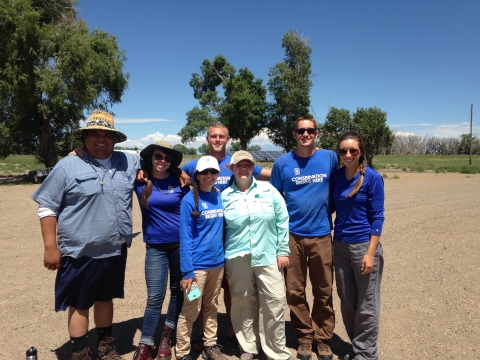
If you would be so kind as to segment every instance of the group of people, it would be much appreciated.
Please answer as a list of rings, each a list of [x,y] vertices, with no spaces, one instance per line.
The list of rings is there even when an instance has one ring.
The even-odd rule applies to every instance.
[[[140,340],[133,360],[170,360],[172,340],[176,337],[175,357],[179,360],[190,360],[193,322],[200,317],[204,359],[225,359],[217,342],[217,317],[218,297],[223,286],[228,324],[228,336],[235,339],[242,351],[241,360],[251,360],[262,350],[269,359],[293,359],[286,345],[284,317],[285,295],[299,343],[297,359],[310,360],[314,341],[321,360],[334,358],[328,343],[332,339],[335,322],[332,298],[334,268],[343,321],[354,350],[349,359],[378,359],[377,342],[379,329],[380,287],[383,265],[383,257],[380,239],[384,217],[383,177],[366,165],[364,142],[357,132],[347,132],[338,140],[337,152],[344,166],[338,168],[337,154],[333,151],[316,149],[314,143],[318,133],[316,121],[308,116],[295,121],[293,135],[297,142],[297,148],[276,160],[271,171],[256,165],[251,154],[245,151],[238,151],[231,157],[226,154],[226,146],[230,139],[226,126],[215,124],[208,129],[207,138],[210,154],[188,163],[180,170],[183,155],[165,140],[149,145],[137,156],[113,150],[114,144],[125,140],[126,136],[114,128],[114,118],[106,112],[94,111],[85,127],[77,130],[74,134],[84,142],[84,156],[69,156],[61,160],[32,197],[39,205],[38,213],[45,245],[44,264],[48,269],[58,270],[55,285],[55,311],[68,310],[68,325],[72,346],[72,360],[90,360],[91,351],[87,343],[89,309],[93,307],[95,324],[98,336],[98,359],[123,359],[116,351],[112,334],[113,298],[122,298],[127,252],[133,238],[131,209],[133,191],[137,194],[141,208],[143,237],[146,244],[145,269],[147,300]],[[158,350],[154,343],[169,278],[170,300]],[[314,305],[310,311],[306,294],[307,272],[310,278]],[[332,242],[332,212],[337,214]],[[191,180],[191,186],[185,183],[185,173]]]

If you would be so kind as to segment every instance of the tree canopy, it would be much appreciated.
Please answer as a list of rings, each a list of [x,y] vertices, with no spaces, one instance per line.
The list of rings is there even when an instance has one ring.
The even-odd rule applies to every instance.
[[[242,149],[246,149],[247,145],[254,137],[258,135],[265,125],[266,95],[266,89],[262,84],[262,80],[255,77],[247,68],[243,68],[238,71],[221,55],[217,55],[213,61],[208,59],[204,60],[201,67],[201,74],[193,73],[190,85],[193,89],[195,99],[199,100],[200,107],[196,106],[187,113],[187,123],[178,134],[184,143],[192,141],[199,135],[206,132],[209,126],[214,123],[223,123],[229,130],[231,139],[238,139],[241,144]],[[217,92],[220,87],[223,91],[223,97]]]
[[[1,0],[0,6],[0,158],[14,153],[35,154],[47,167],[54,166],[58,159],[59,151],[63,156],[66,150],[74,147],[72,133],[84,116],[84,112],[97,108],[107,110],[111,105],[120,101],[128,82],[128,74],[123,73],[124,52],[119,49],[115,37],[101,30],[96,29],[90,32],[86,23],[77,17],[76,0]]]
[[[199,154],[204,155],[209,155],[210,149],[209,150],[209,145],[206,143],[205,143],[201,145],[197,150]]]
[[[267,85],[272,101],[268,103],[266,131],[271,141],[276,145],[281,147],[287,151],[293,150],[296,146],[296,142],[292,135],[293,127],[295,120],[300,117],[309,115],[310,99],[310,92],[312,85],[311,76],[311,62],[310,57],[312,50],[309,44],[309,40],[300,36],[297,32],[291,30],[284,35],[282,42],[282,46],[285,50],[285,57],[283,62],[278,63],[270,69],[269,74],[270,78]]]
[[[386,123],[387,119],[387,114],[380,109],[375,107],[366,108],[357,108],[357,111],[351,115],[349,111],[345,109],[339,109],[332,107],[326,117],[325,121],[320,127],[322,148],[335,148],[341,135],[347,131],[357,131],[362,137],[364,141],[367,153],[365,155],[368,165],[372,167],[372,162],[374,155],[378,154],[384,150],[390,148],[394,139],[394,135]]]
[[[197,153],[197,152],[195,148],[187,148],[185,145],[181,144],[175,144],[174,146],[173,144],[173,149],[180,151],[183,155],[196,155]]]

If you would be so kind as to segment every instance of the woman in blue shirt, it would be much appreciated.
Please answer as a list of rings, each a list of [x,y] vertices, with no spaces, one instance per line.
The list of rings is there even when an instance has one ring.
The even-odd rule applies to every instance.
[[[383,179],[380,174],[366,165],[365,154],[365,146],[362,138],[357,132],[351,131],[342,135],[338,142],[338,153],[344,166],[333,173],[331,181],[332,190],[331,195],[336,213],[333,244],[334,248],[334,265],[337,291],[340,298],[342,316],[346,331],[352,343],[355,359],[378,359],[378,349],[377,342],[379,330],[380,300],[380,288],[384,263],[382,247],[380,241],[384,219],[384,188]]]
[[[223,240],[223,210],[219,191],[214,186],[220,171],[217,160],[211,156],[202,156],[197,163],[191,192],[185,196],[181,203],[180,214],[181,221],[180,230],[180,249],[182,278],[181,285],[184,292],[184,304],[178,321],[177,332],[177,342],[175,352],[177,359],[190,360],[190,341],[193,323],[198,316],[202,303],[203,307],[204,347],[202,358],[206,360],[225,360],[220,350],[221,346],[217,344],[217,316],[218,300],[225,262]],[[195,298],[189,297],[190,292],[195,283],[201,295]]]
[[[177,320],[183,304],[183,294],[180,287],[181,276],[179,250],[180,203],[185,194],[189,192],[189,187],[181,188],[177,174],[177,170],[182,160],[182,153],[174,149],[168,141],[159,141],[146,147],[140,154],[144,162],[148,178],[147,182],[136,182],[135,190],[139,200],[142,216],[142,227],[144,240],[146,244],[145,273],[147,289],[147,302],[142,325],[142,335],[133,360],[148,360],[156,357],[152,352],[155,336],[161,318],[161,310],[167,287],[168,273],[170,269],[170,300],[157,356],[157,360],[169,360],[171,356],[171,335],[176,326]]]
[[[238,151],[232,156],[231,169],[235,177],[234,184],[222,192],[226,233],[225,244],[226,271],[232,299],[231,314],[233,327],[238,341],[243,351],[240,360],[252,360],[258,352],[260,344],[268,359],[285,360],[292,357],[286,345],[284,318],[284,305],[285,293],[283,269],[288,266],[290,251],[288,241],[288,213],[282,196],[271,184],[264,182],[257,182],[253,177],[254,162],[251,154],[245,151]]]

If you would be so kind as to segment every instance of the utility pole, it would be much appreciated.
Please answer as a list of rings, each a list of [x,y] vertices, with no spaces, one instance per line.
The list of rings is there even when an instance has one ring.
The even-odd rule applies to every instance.
[[[472,163],[472,136],[473,138],[472,131],[473,113],[473,104],[471,104],[471,112],[470,129],[470,146],[469,144],[470,149],[469,154],[470,152],[469,161],[469,165],[473,164]]]

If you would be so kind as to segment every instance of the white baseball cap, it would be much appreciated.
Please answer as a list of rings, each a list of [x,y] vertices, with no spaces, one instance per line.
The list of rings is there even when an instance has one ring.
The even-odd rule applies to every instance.
[[[209,156],[203,156],[198,160],[195,171],[199,172],[203,171],[207,169],[214,169],[220,172],[220,170],[217,159],[212,156],[207,155]]]

